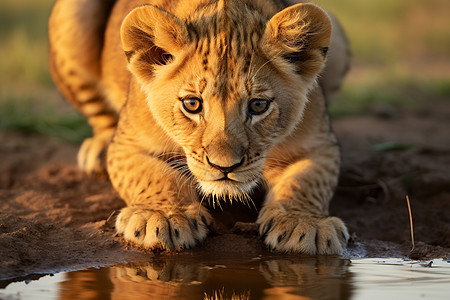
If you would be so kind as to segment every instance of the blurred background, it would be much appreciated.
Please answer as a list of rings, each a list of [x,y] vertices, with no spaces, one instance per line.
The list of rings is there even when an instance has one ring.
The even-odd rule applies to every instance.
[[[446,0],[318,0],[314,2],[329,10],[340,20],[348,35],[353,53],[352,69],[339,96],[330,103],[330,110],[334,118],[356,115],[382,114],[388,117],[397,115],[398,111],[407,110],[420,111],[434,103],[450,102],[450,2]],[[90,134],[90,130],[83,118],[74,111],[62,98],[56,90],[51,79],[48,68],[47,22],[54,0],[0,0],[0,129],[11,129],[29,132],[37,132],[62,138],[72,142],[79,142]]]

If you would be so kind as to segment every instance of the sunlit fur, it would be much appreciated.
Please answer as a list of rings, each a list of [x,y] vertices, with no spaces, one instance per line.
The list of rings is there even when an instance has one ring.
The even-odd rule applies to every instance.
[[[80,109],[94,129],[94,137],[84,142],[78,157],[80,167],[89,173],[100,173],[107,144],[107,168],[112,184],[128,205],[117,217],[116,228],[126,239],[146,248],[179,249],[191,247],[204,239],[212,218],[202,202],[207,198],[218,206],[222,200],[253,202],[248,194],[259,185],[264,184],[268,190],[266,201],[257,221],[266,244],[277,251],[326,254],[341,253],[349,234],[339,218],[328,217],[328,206],[337,182],[339,167],[339,151],[336,140],[330,128],[324,97],[332,93],[340,83],[348,64],[348,51],[345,36],[325,12],[314,4],[296,4],[292,1],[260,0],[195,0],[191,1],[157,0],[80,1],[58,0],[50,20],[51,63],[55,81],[67,98]],[[248,107],[252,99],[262,99],[271,104],[260,114],[251,114]],[[180,101],[187,98],[199,99],[202,109],[195,113],[187,112]],[[76,35],[68,36],[57,27],[60,23]],[[329,47],[331,69],[324,68]],[[333,25],[337,30],[331,35]]]

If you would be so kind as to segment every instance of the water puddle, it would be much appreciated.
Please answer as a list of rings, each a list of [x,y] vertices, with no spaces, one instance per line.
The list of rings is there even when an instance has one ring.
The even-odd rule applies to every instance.
[[[275,299],[450,299],[450,262],[440,259],[423,262],[409,261],[396,258],[381,259],[371,258],[345,259],[334,257],[256,257],[243,259],[229,258],[202,258],[190,256],[174,256],[154,259],[150,262],[119,264],[113,267],[75,271],[46,276],[34,281],[15,282],[0,290],[0,299],[142,299],[146,298],[159,299],[232,299]]]

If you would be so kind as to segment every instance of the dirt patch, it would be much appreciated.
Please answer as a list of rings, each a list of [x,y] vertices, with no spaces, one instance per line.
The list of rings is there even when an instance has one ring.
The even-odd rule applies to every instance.
[[[360,117],[335,120],[334,125],[342,146],[343,162],[340,184],[331,208],[332,213],[343,218],[354,236],[346,256],[392,256],[407,255],[411,247],[408,215],[405,196],[409,195],[412,204],[416,242],[415,257],[437,257],[450,255],[450,140],[448,136],[450,125],[450,106],[442,105],[435,110],[416,113],[397,113],[395,118],[387,120],[376,117]],[[147,260],[152,256],[161,254],[145,253],[124,244],[115,236],[112,221],[106,221],[110,215],[125,205],[114,191],[108,181],[86,177],[78,170],[75,161],[78,146],[69,144],[47,137],[11,132],[0,132],[0,279],[26,276],[33,273],[51,273],[64,270],[113,264],[118,262]],[[193,252],[257,255],[267,253],[256,233],[255,225],[245,223],[225,223],[213,227],[213,233],[201,247],[181,254],[186,256]],[[395,151],[375,151],[373,145],[384,142],[393,142],[411,145],[414,147],[384,147],[384,150],[403,149]],[[256,218],[256,210],[234,206],[233,210],[239,210],[249,219]],[[225,212],[215,211],[215,215],[227,216],[236,215],[225,208]],[[238,217],[236,221],[247,221]]]

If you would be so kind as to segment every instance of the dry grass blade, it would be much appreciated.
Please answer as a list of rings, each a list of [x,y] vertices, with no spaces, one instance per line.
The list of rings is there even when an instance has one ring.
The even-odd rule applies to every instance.
[[[410,204],[409,197],[407,194],[406,198],[408,207],[410,223],[410,230],[411,234],[412,248],[410,251],[410,255],[414,250],[415,248],[414,237],[413,222],[412,217],[411,206]]]

